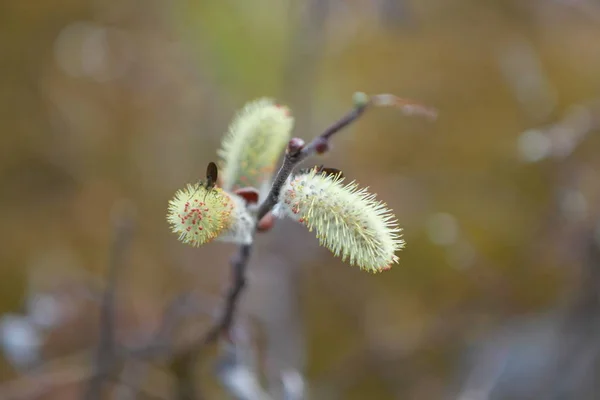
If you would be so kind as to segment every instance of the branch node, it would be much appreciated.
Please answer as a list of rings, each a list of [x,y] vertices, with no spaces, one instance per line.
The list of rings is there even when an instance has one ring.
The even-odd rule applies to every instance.
[[[303,139],[297,138],[292,138],[289,142],[286,150],[286,154],[293,157],[299,154],[305,146],[305,142]]]
[[[317,139],[316,137],[314,144],[315,152],[318,154],[323,154],[329,151],[331,147],[329,141],[326,139],[322,137],[318,137]]]

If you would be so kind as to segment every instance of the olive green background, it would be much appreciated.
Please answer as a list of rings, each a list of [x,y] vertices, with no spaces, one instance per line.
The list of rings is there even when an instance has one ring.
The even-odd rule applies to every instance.
[[[275,356],[303,371],[315,398],[374,399],[441,399],[455,392],[466,346],[519,316],[559,309],[576,294],[583,265],[581,244],[599,215],[599,138],[592,133],[568,158],[528,163],[521,158],[518,145],[522,132],[556,123],[573,107],[597,98],[600,81],[600,8],[587,1],[430,0],[396,3],[392,1],[144,0],[3,0],[0,11],[0,311],[20,312],[31,287],[47,289],[65,276],[102,283],[111,239],[111,209],[124,198],[135,206],[137,227],[119,284],[120,324],[124,340],[156,325],[165,303],[176,294],[194,288],[209,296],[205,307],[213,310],[229,275],[228,259],[236,247],[215,243],[195,250],[178,242],[164,219],[167,203],[175,190],[201,177],[207,162],[215,159],[220,138],[236,109],[255,97],[270,96],[290,106],[296,119],[295,135],[308,140],[349,110],[353,92],[392,93],[438,108],[439,118],[434,122],[386,108],[374,109],[334,139],[331,153],[312,161],[340,169],[376,193],[397,213],[407,244],[396,267],[375,276],[345,265],[317,245],[314,236],[285,221],[273,233],[260,236],[242,309],[267,349],[273,339]],[[60,359],[95,344],[95,303],[79,298],[73,301],[87,311],[49,336],[43,351],[45,359]],[[213,351],[203,360],[198,382],[208,398],[227,398],[212,374]],[[583,214],[561,214],[560,192],[565,189],[576,191],[588,204]],[[0,361],[0,376],[5,382],[20,375],[10,364]],[[38,398],[75,398],[76,389],[66,387]],[[450,243],[441,246],[430,239],[438,230],[450,229]],[[450,226],[435,224],[437,213],[451,214]],[[511,53],[517,66],[507,75],[504,68]],[[527,57],[533,57],[538,67],[528,67]],[[515,84],[525,93],[516,97]]]

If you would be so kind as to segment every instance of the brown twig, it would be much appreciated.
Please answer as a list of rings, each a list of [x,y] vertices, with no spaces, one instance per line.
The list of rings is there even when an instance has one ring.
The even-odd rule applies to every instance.
[[[50,360],[26,375],[11,381],[0,383],[0,400],[27,400],[35,398],[46,398],[50,394],[55,395],[63,389],[84,385],[86,381],[91,379],[94,372],[87,362],[90,353],[86,351],[61,358]],[[145,388],[133,379],[123,375],[119,379],[121,384],[143,394],[146,399],[166,399],[166,396],[157,394],[156,388]],[[107,379],[114,380],[115,376],[110,375]]]
[[[227,295],[224,310],[217,323],[212,326],[198,341],[176,353],[171,362],[171,368],[177,380],[176,391],[176,399],[181,400],[193,400],[198,398],[197,390],[194,384],[193,374],[198,356],[203,347],[216,341],[221,335],[228,332],[233,322],[239,298],[246,284],[246,269],[252,250],[252,245],[241,245],[237,255],[231,261],[232,269],[231,274],[232,280]]]
[[[95,360],[94,368],[84,395],[84,399],[97,400],[101,398],[104,383],[109,377],[112,368],[117,358],[115,335],[115,298],[118,272],[122,269],[125,252],[130,243],[133,225],[131,213],[127,204],[117,206],[115,214],[116,218],[113,241],[110,253],[107,282],[100,307],[100,335]]]
[[[322,134],[318,136],[305,146],[300,139],[292,139],[289,144],[282,165],[274,179],[271,189],[267,197],[260,207],[258,213],[257,220],[262,219],[266,214],[270,212],[277,203],[282,188],[288,178],[296,166],[310,156],[316,153],[323,153],[329,150],[329,140],[333,135],[352,123],[362,115],[369,105],[369,101],[356,106],[349,112],[325,130]]]

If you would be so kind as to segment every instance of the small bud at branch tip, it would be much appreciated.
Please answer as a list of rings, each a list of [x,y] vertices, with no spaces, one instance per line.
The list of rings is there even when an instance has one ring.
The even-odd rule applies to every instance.
[[[355,92],[353,96],[353,100],[354,106],[358,108],[366,106],[369,103],[370,99],[368,95],[366,93],[362,92]]]
[[[304,148],[305,144],[304,140],[299,138],[292,138],[288,143],[287,149],[287,153],[290,154],[296,154]]]

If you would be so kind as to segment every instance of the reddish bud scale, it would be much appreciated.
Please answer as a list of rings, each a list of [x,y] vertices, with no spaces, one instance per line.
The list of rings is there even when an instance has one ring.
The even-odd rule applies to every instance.
[[[270,212],[262,218],[259,222],[257,226],[258,233],[259,232],[266,232],[273,228],[273,227],[275,223],[275,218],[271,212]]]
[[[330,149],[330,145],[328,141],[328,140],[321,138],[317,139],[316,138],[315,149],[315,150],[317,154],[323,154],[329,151]]]
[[[303,140],[299,138],[292,138],[289,142],[287,148],[287,152],[290,154],[295,154],[302,150],[304,148],[305,144],[304,140]]]
[[[270,180],[277,161],[288,142],[293,125],[293,119],[288,108],[280,104],[276,104],[272,99],[262,98],[248,103],[235,116],[223,141],[222,147],[218,152],[221,159],[221,176],[224,190],[234,190],[241,187],[248,186],[259,188]]]

